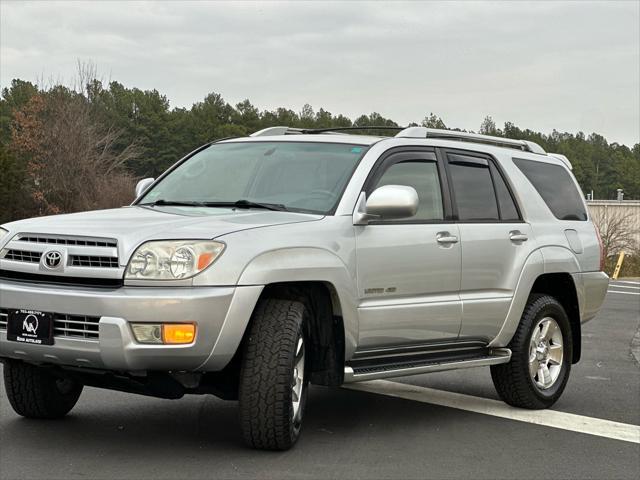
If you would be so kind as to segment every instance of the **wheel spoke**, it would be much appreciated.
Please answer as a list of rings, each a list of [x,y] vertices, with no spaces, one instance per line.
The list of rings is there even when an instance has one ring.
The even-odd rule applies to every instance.
[[[547,365],[543,363],[541,367],[543,374],[543,384],[547,389],[552,383],[552,378],[551,373]]]
[[[537,359],[537,355],[535,346],[533,345],[530,346],[529,363],[530,363],[536,360]]]
[[[532,335],[531,342],[531,344],[536,345],[536,347],[539,342],[541,337],[541,325],[538,325],[534,331]]]
[[[294,421],[299,421],[302,415],[301,406],[302,394],[304,386],[304,373],[305,363],[304,340],[302,336],[300,336],[296,344],[294,366],[292,377],[292,395],[291,399],[292,405],[292,414]]]
[[[540,336],[540,340],[547,340],[551,326],[552,321],[551,323],[550,319],[546,319],[541,323]]]
[[[560,365],[562,363],[563,353],[563,349],[562,345],[550,345],[549,354],[549,361],[552,363],[556,365]]]
[[[529,370],[531,378],[535,380],[536,373],[538,372],[539,366],[539,362],[535,356],[535,352],[534,354],[534,358],[529,362]]]
[[[550,323],[550,327],[547,334],[547,339],[552,340],[556,340],[560,342],[561,342],[562,336],[561,332],[558,325],[555,321],[551,321]]]

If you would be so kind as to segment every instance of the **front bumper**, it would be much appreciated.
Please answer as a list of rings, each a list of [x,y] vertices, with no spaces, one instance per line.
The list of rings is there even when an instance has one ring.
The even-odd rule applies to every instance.
[[[18,359],[34,363],[45,363],[119,371],[220,371],[233,356],[241,340],[254,307],[262,290],[262,286],[226,287],[125,287],[113,289],[75,288],[37,285],[0,280],[0,309],[27,309],[64,314],[99,317],[99,334],[96,340],[54,336],[54,345],[33,345],[8,341],[5,328],[0,329],[0,357]],[[197,326],[195,342],[187,345],[153,345],[137,343],[130,328],[130,322],[193,322]]]

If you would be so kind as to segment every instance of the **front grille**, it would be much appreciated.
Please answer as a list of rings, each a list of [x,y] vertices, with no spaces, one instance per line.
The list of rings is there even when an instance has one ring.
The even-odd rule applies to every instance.
[[[64,245],[69,245],[93,247],[117,247],[117,242],[113,239],[99,239],[76,237],[60,237],[36,235],[20,235],[18,239],[23,242],[38,243]]]
[[[108,238],[26,233],[20,233],[0,250],[0,263],[4,262],[0,271],[0,278],[51,284],[69,284],[85,286],[102,286],[109,287],[122,285],[122,280],[114,277],[119,276],[120,268],[116,240]],[[40,263],[50,250],[55,250],[62,254],[65,263],[53,271],[47,271]],[[88,272],[91,272],[91,278],[87,278]]]
[[[4,259],[9,260],[20,262],[35,263],[39,263],[41,257],[41,253],[39,252],[26,251],[22,250],[11,249],[5,254]]]
[[[116,257],[98,256],[70,255],[70,265],[73,266],[84,267],[107,268],[118,268],[118,258]]]
[[[54,336],[63,337],[72,337],[98,340],[99,335],[99,317],[62,314],[56,313],[54,316]]]
[[[54,337],[80,338],[88,340],[99,340],[99,317],[53,313],[54,323]],[[0,309],[0,330],[6,330],[8,318],[9,309]]]

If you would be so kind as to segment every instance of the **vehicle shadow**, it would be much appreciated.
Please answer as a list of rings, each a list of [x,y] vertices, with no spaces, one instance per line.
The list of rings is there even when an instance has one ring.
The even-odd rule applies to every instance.
[[[237,402],[223,401],[211,396],[188,396],[178,400],[164,400],[91,388],[86,388],[78,404],[68,416],[60,420],[32,420],[19,417],[14,413],[3,395],[0,411],[2,418],[2,437],[10,439],[15,448],[25,441],[33,448],[57,449],[71,443],[77,455],[107,454],[112,450],[126,449],[161,456],[170,448],[172,455],[194,454],[194,450],[220,448],[225,451],[244,450],[239,430]],[[419,417],[427,421],[434,415],[442,420],[442,408],[389,397],[337,388],[314,387],[310,389],[302,440],[368,435],[381,428],[385,432],[410,428]]]

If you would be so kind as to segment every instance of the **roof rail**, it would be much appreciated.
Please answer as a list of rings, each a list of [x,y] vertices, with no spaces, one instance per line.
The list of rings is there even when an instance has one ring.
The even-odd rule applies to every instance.
[[[406,127],[388,126],[357,126],[341,127],[319,128],[310,128],[306,129],[300,128],[295,128],[284,126],[277,126],[275,127],[269,127],[251,134],[250,137],[287,135],[294,134],[313,134],[332,133],[345,131],[362,130],[404,130]]]
[[[323,128],[305,129],[302,131],[306,134],[317,134],[337,132],[347,131],[362,130],[396,130],[398,131],[406,129],[406,127],[390,126],[349,126],[347,127],[337,127]]]
[[[271,136],[275,136],[293,134],[302,134],[304,130],[285,126],[276,126],[274,127],[269,127],[255,132],[249,135],[250,137]]]
[[[424,127],[409,127],[399,132],[395,137],[408,138],[434,138],[447,139],[489,144],[517,149],[528,152],[546,155],[546,151],[537,143],[525,140],[518,140],[458,131],[428,128]]]

